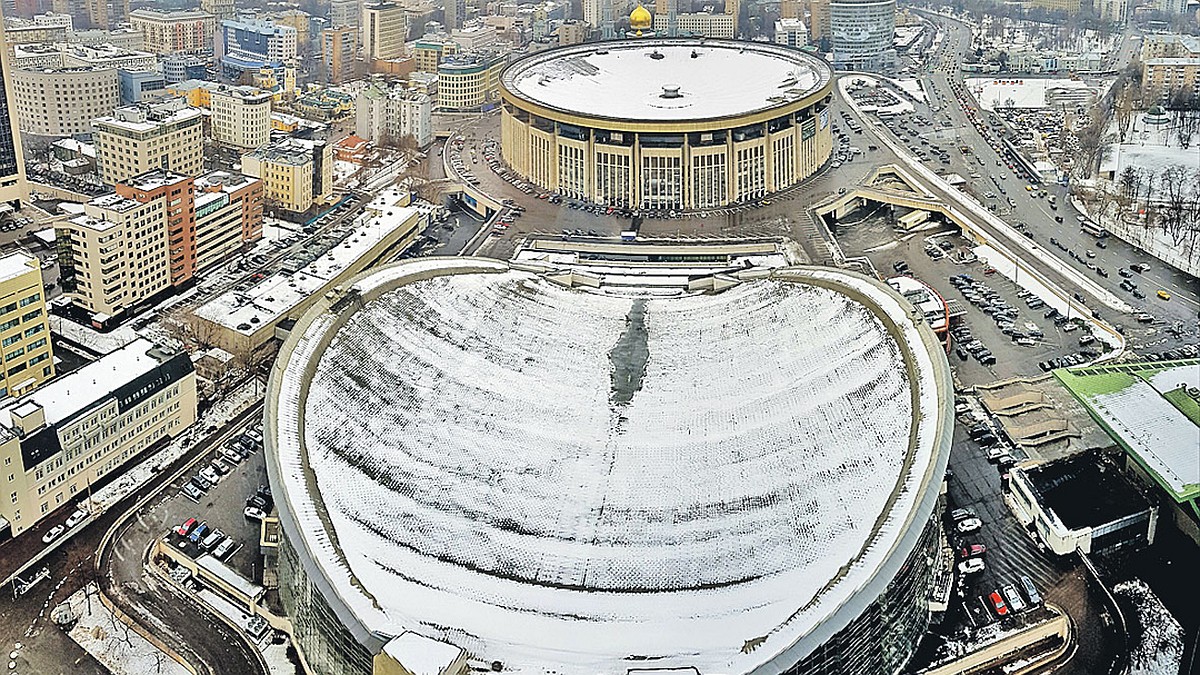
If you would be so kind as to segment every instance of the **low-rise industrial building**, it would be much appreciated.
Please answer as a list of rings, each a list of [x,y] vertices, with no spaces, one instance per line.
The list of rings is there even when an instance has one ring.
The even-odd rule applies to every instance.
[[[365,269],[412,244],[424,228],[427,218],[419,209],[406,205],[408,195],[393,191],[376,198],[344,233],[321,238],[306,257],[285,261],[283,271],[266,279],[247,291],[230,291],[199,307],[194,314],[197,334],[205,335],[212,344],[236,355],[247,355],[261,350],[275,339],[277,329],[288,319],[295,319],[328,292]]]
[[[140,339],[0,409],[0,451],[6,475],[4,499],[0,499],[0,538],[18,535],[57,509],[71,503],[151,447],[184,431],[196,420],[197,406],[194,369],[187,353],[166,354],[146,339]]]

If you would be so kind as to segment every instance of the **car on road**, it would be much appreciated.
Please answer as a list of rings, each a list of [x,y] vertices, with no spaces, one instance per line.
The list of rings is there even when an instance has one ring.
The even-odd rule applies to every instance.
[[[1132,272],[1124,268],[1118,268],[1118,275],[1124,278],[1128,278],[1132,277]]]
[[[1129,265],[1129,268],[1135,272],[1143,273],[1149,270],[1149,265],[1145,263],[1134,263]]]
[[[1171,297],[1170,293],[1165,290],[1161,289],[1157,291],[1156,296],[1161,299],[1165,301],[1170,301]]]
[[[1085,254],[1087,258],[1091,259],[1096,257],[1096,253],[1092,250],[1085,250]]]
[[[992,591],[988,597],[991,603],[992,608],[998,616],[1003,617],[1008,614],[1008,608],[1002,596],[996,591]]]
[[[980,530],[982,526],[982,521],[978,518],[972,517],[957,522],[956,529],[959,534],[968,534]]]
[[[970,575],[983,572],[985,568],[985,561],[981,558],[969,558],[958,563],[958,569],[961,575]]]
[[[49,530],[42,538],[43,544],[50,544],[65,532],[66,528],[62,525],[56,525]]]
[[[1135,288],[1130,292],[1134,297],[1138,299],[1143,299],[1146,297],[1143,292]]]
[[[88,514],[87,512],[81,509],[77,509],[69,516],[65,523],[66,528],[73,528],[87,518]]]
[[[1007,583],[1002,590],[1004,595],[1012,612],[1019,612],[1025,609],[1026,605],[1024,601],[1014,585]]]
[[[977,517],[975,511],[969,508],[959,508],[950,512],[951,519],[956,522],[970,518],[974,518]]]

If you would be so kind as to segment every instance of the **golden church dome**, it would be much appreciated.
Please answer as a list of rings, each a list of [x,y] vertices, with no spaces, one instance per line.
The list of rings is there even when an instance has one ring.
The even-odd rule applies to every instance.
[[[631,29],[639,31],[652,28],[653,18],[650,12],[639,3],[630,15],[630,25]]]

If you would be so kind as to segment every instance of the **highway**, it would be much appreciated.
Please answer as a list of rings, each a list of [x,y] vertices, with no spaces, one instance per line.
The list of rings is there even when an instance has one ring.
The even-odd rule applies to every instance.
[[[937,15],[928,14],[944,31],[943,41],[920,74],[921,85],[931,98],[927,107],[917,103],[917,114],[940,123],[919,133],[921,137],[936,143],[968,146],[970,154],[952,150],[949,171],[958,173],[969,181],[960,189],[983,205],[995,204],[997,214],[1010,224],[1026,223],[1035,242],[1057,259],[1057,264],[1075,269],[1139,311],[1146,311],[1157,319],[1150,329],[1141,328],[1125,317],[1107,316],[1103,317],[1127,331],[1133,345],[1146,349],[1158,345],[1171,346],[1183,342],[1194,342],[1197,335],[1197,313],[1200,308],[1200,287],[1195,280],[1112,236],[1103,245],[1080,229],[1065,186],[1054,184],[1040,186],[1057,197],[1058,209],[1052,208],[1049,200],[1024,189],[1029,184],[1009,168],[1010,159],[997,151],[999,136],[989,132],[990,139],[981,134],[970,111],[979,107],[964,89],[958,67],[970,43],[970,28],[962,23]],[[1150,269],[1131,278],[1146,297],[1140,299],[1120,288],[1118,270],[1136,262],[1149,263]],[[1127,35],[1118,51],[1121,59],[1131,58],[1134,43]],[[1169,302],[1155,296],[1160,288],[1171,295]],[[1183,328],[1177,336],[1169,336],[1163,328]],[[895,135],[897,122],[884,125]],[[1105,269],[1107,278],[1088,266]],[[1080,256],[1077,261],[1066,252],[1073,250]],[[1051,238],[1063,244],[1064,250],[1052,244]],[[1055,216],[1062,216],[1063,223],[1056,222]],[[1008,199],[1016,204],[1011,208]]]

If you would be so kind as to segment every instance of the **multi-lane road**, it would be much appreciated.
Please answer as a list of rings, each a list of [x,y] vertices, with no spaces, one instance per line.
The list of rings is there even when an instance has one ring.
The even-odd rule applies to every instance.
[[[998,136],[988,130],[986,138],[977,125],[978,106],[961,85],[960,63],[970,44],[970,27],[939,15],[930,15],[942,27],[943,39],[919,77],[929,101],[915,104],[916,114],[938,122],[919,133],[922,138],[951,148],[949,169],[968,180],[960,189],[984,205],[995,204],[997,215],[1010,224],[1027,224],[1034,243],[1054,257],[1060,266],[1075,269],[1134,308],[1151,314],[1157,320],[1151,330],[1140,328],[1128,317],[1102,314],[1106,320],[1132,333],[1134,346],[1148,350],[1196,341],[1198,312],[1200,308],[1200,286],[1195,279],[1160,262],[1113,236],[1101,241],[1081,230],[1066,187],[1058,184],[1040,185],[1049,193],[1046,198],[1026,189],[1030,182],[1009,167],[1013,160],[996,148]],[[1140,299],[1120,287],[1122,278],[1117,272],[1133,263],[1149,263],[1150,269],[1131,277],[1145,297]],[[1174,337],[1162,329],[1178,326],[1185,331]],[[1126,37],[1119,52],[1127,59],[1130,40]],[[1157,290],[1165,290],[1171,297],[1170,301],[1157,298]],[[881,125],[893,134],[897,122]],[[1055,195],[1057,208],[1052,207],[1049,195]],[[971,152],[961,153],[958,146],[967,146]],[[1095,268],[1103,269],[1109,276],[1102,276]],[[986,116],[981,126],[990,129]]]

